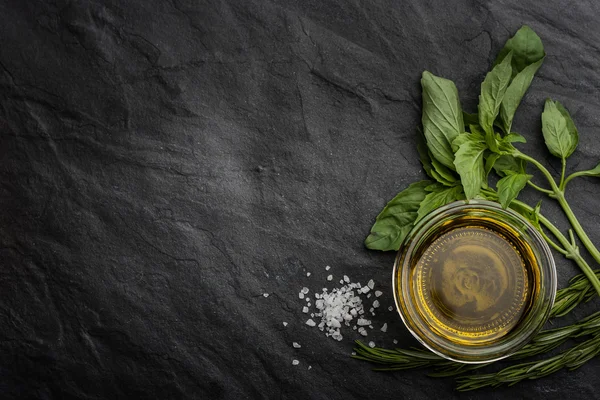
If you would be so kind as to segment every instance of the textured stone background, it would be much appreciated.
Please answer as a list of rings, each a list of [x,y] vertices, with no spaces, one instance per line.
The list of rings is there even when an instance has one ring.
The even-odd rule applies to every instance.
[[[590,168],[599,161],[600,6],[595,2],[475,1],[210,1],[37,1],[5,0],[0,3],[0,391],[2,398],[114,399],[119,398],[407,398],[458,397],[452,380],[432,380],[422,371],[381,374],[349,358],[354,332],[339,343],[306,326],[297,293],[301,287],[320,288],[325,282],[325,265],[330,264],[337,281],[344,273],[364,283],[372,276],[385,294],[380,299],[386,308],[392,301],[389,284],[393,255],[366,251],[362,243],[379,209],[400,189],[423,176],[415,149],[415,132],[420,120],[420,75],[423,68],[456,81],[466,110],[474,111],[479,84],[502,44],[523,24],[529,24],[542,36],[548,56],[516,118],[515,129],[530,139],[522,148],[557,168],[541,141],[539,117],[546,96],[560,100],[571,110],[582,138],[569,168]],[[600,360],[595,359],[579,370],[505,389],[470,393],[464,398],[562,398],[573,393],[583,398],[598,398]],[[582,178],[571,185],[569,198],[594,242],[600,243],[600,182]],[[396,315],[385,312],[375,317],[376,326],[389,322],[388,333],[369,336],[386,347],[397,337],[404,346],[415,345]],[[562,258],[557,260],[562,286],[577,270]],[[549,199],[544,212],[564,228],[564,219]],[[599,304],[596,299],[563,321],[590,314]],[[527,191],[522,198],[534,202],[539,195]],[[304,345],[299,351],[290,347],[293,340]]]

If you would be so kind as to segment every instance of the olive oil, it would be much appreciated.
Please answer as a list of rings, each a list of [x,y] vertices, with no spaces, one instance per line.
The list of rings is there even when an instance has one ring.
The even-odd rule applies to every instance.
[[[536,258],[530,248],[514,229],[496,220],[470,216],[465,216],[450,221],[424,241],[420,247],[422,251],[411,263],[411,279],[413,283],[410,293],[417,310],[432,330],[442,337],[462,345],[488,344],[500,339],[516,327],[530,306],[537,291],[537,272]]]

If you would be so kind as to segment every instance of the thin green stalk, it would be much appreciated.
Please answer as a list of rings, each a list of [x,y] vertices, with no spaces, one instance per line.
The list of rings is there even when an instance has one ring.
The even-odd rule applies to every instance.
[[[580,256],[579,250],[575,243],[568,240],[557,227],[552,224],[549,220],[542,215],[539,215],[539,221],[559,242],[563,249],[567,251],[566,257],[573,260],[578,265],[582,271],[590,281],[595,290],[600,294],[600,281],[592,269],[581,255]],[[531,213],[535,210],[525,203],[514,199],[512,203],[513,204]]]
[[[560,182],[558,186],[562,192],[563,188],[565,178],[566,166],[566,158],[561,158],[561,165],[562,163]]]
[[[554,192],[550,191],[552,190],[545,189],[537,185],[530,181],[528,181],[527,184],[537,190],[548,195],[552,195]]]
[[[543,165],[533,158],[518,151],[514,153],[515,157],[520,158],[532,164],[541,171],[548,181],[551,187],[552,192],[551,197],[556,198],[572,226],[585,247],[592,256],[596,262],[600,263],[600,252],[591,241],[583,229],[570,207],[564,196],[564,191],[558,186],[550,173]],[[600,294],[600,282],[596,282],[598,283],[597,291],[598,289]],[[564,186],[565,182],[561,180],[561,186]]]

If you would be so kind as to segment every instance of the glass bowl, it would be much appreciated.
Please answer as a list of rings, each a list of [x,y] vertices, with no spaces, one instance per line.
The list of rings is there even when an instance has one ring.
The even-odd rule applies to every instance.
[[[464,363],[485,363],[508,357],[530,341],[546,322],[554,302],[557,282],[555,264],[547,243],[533,226],[515,211],[503,209],[498,203],[482,200],[457,201],[437,209],[419,221],[407,236],[395,262],[392,280],[397,310],[410,333],[429,350],[447,359]]]

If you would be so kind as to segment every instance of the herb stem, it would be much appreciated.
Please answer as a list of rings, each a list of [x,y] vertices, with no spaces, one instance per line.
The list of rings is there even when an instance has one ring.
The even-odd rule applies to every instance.
[[[542,215],[539,213],[539,221],[559,242],[562,247],[567,253],[560,252],[568,258],[573,260],[580,268],[585,275],[589,280],[594,288],[600,296],[600,281],[590,266],[580,254],[577,246],[566,238],[554,224]],[[534,208],[518,200],[513,200],[513,204],[529,212],[534,212]]]
[[[580,240],[592,256],[596,262],[600,263],[600,252],[591,241],[583,229],[570,207],[564,196],[564,191],[559,188],[548,170],[543,165],[533,158],[518,151],[514,152],[515,157],[520,158],[532,164],[541,171],[543,175],[547,178],[553,193],[549,196],[556,198]],[[600,282],[597,282],[598,286],[595,288],[600,291]],[[564,187],[565,182],[561,183]]]
[[[563,189],[565,177],[566,167],[566,158],[562,157],[564,158],[561,158],[561,162],[562,166],[561,171],[561,176],[559,186],[559,187],[561,191],[565,190]]]
[[[546,189],[543,188],[535,184],[531,181],[528,181],[527,184],[537,190],[548,195],[552,195],[554,192],[550,190]]]
[[[581,176],[586,176],[586,172],[588,171],[580,171],[571,174],[567,177],[560,187],[561,190],[564,191],[567,184],[574,178]]]

